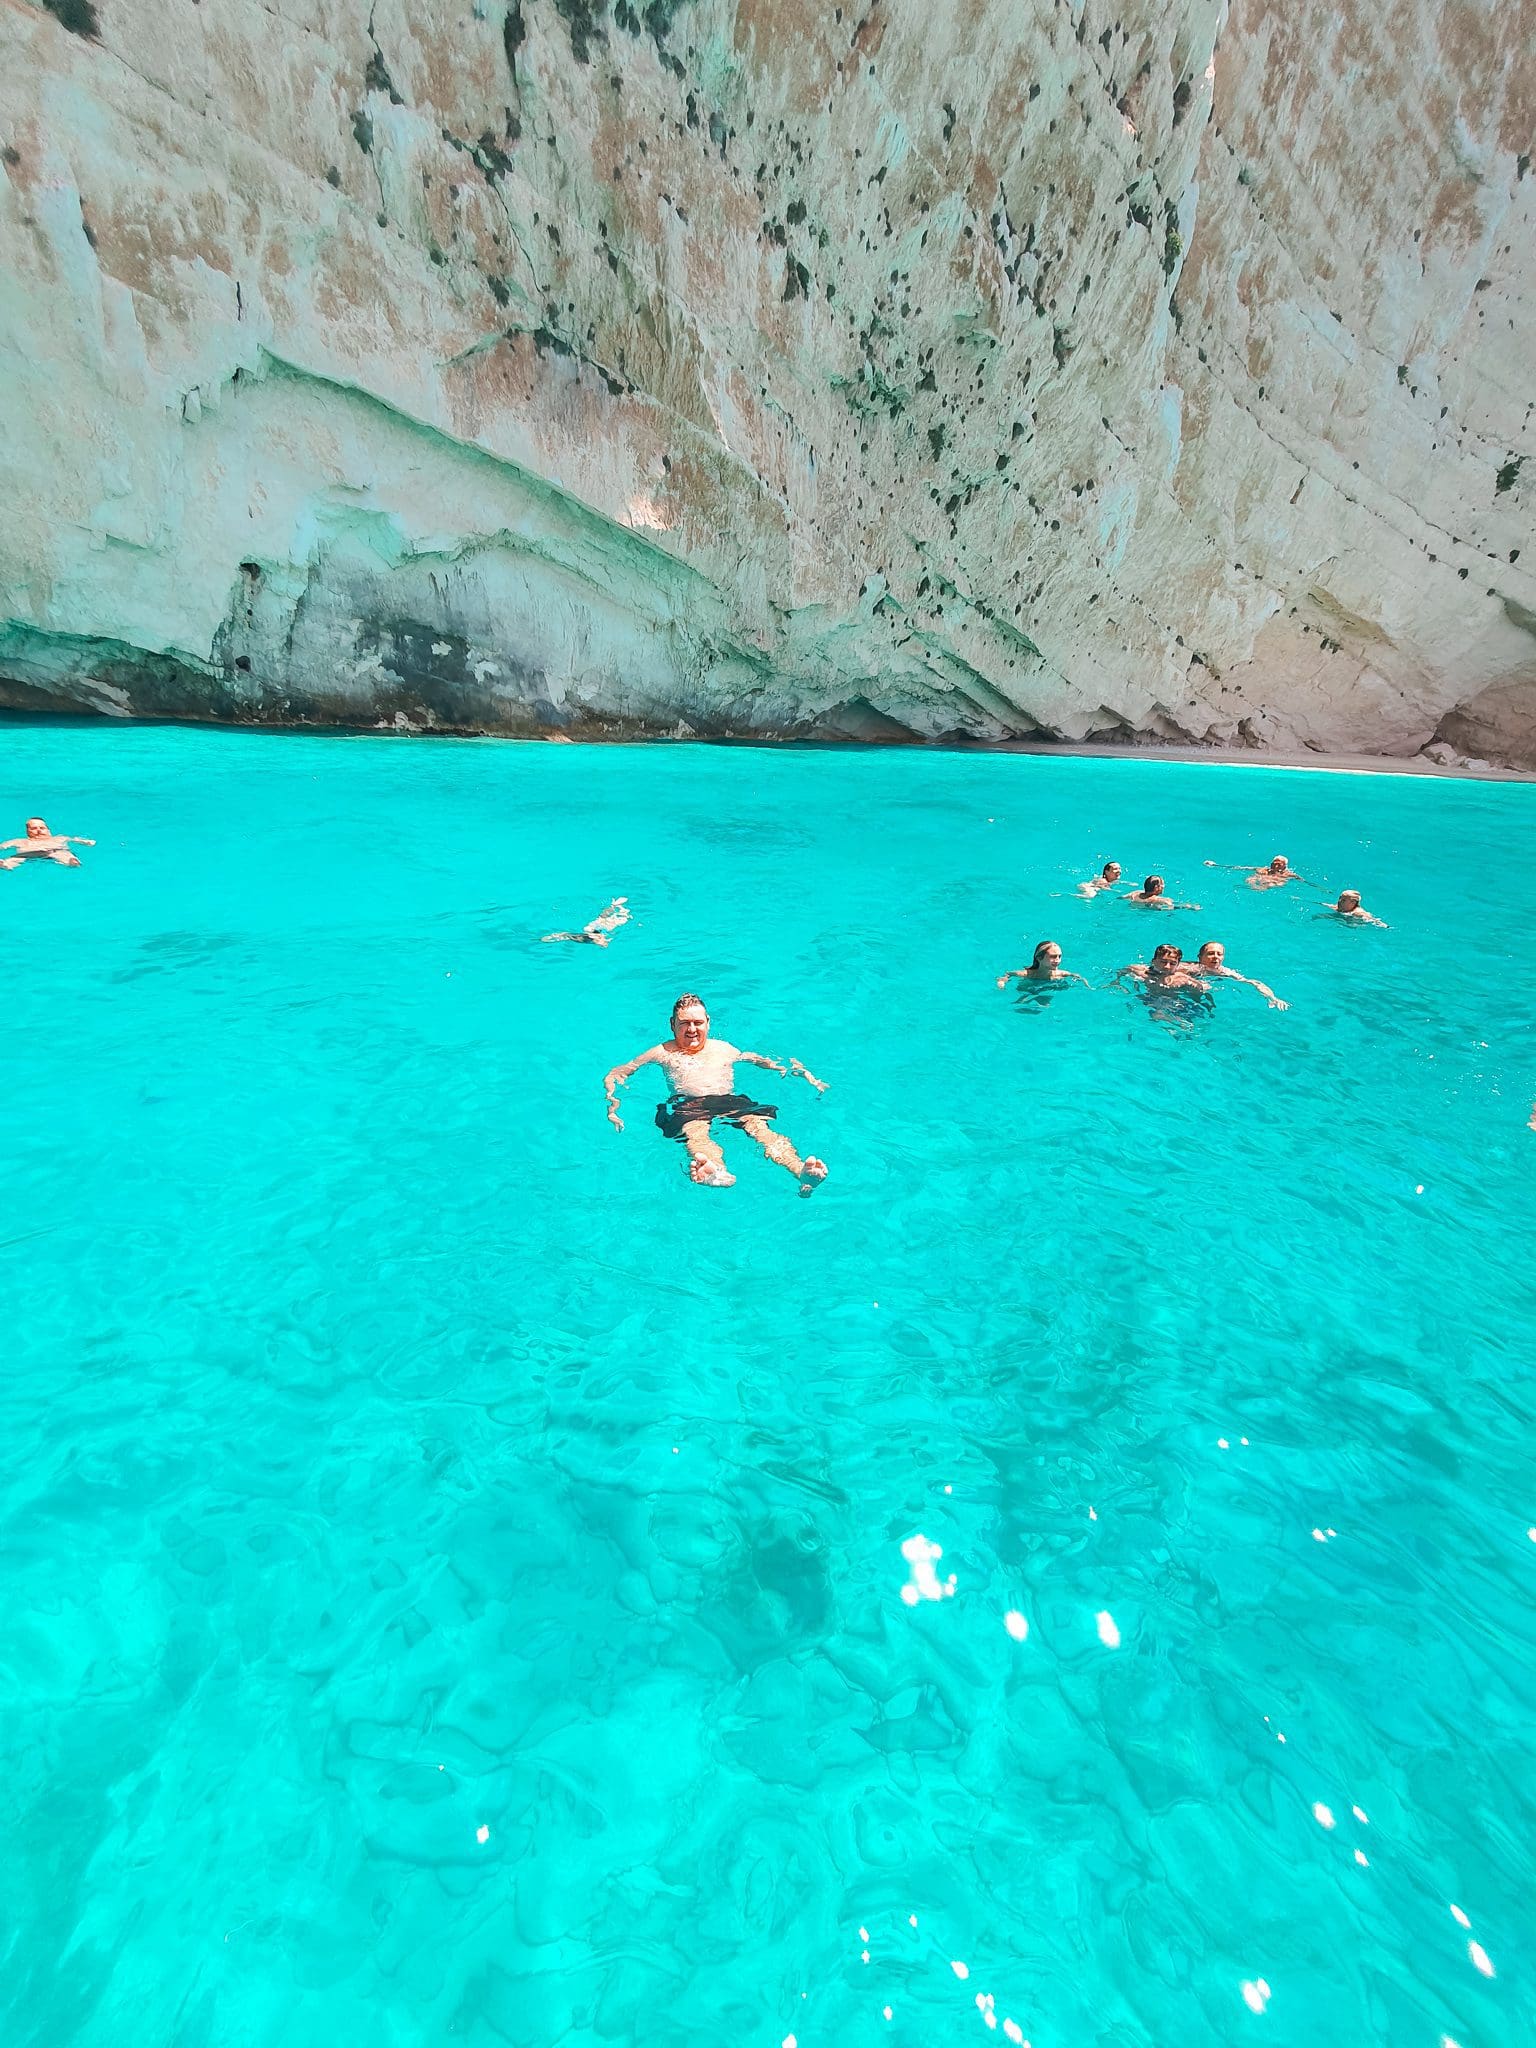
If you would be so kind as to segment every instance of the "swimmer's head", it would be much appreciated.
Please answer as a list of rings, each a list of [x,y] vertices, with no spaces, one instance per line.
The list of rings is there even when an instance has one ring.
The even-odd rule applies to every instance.
[[[1358,911],[1361,905],[1360,891],[1346,890],[1340,893],[1336,907],[1338,911],[1346,914]]]
[[[39,838],[51,836],[44,820],[33,816],[25,821],[25,830],[27,838]]]
[[[1181,963],[1183,958],[1182,949],[1176,945],[1169,943],[1161,943],[1154,948],[1151,964],[1154,968],[1170,968]]]
[[[1102,875],[1104,879],[1113,882],[1118,881],[1121,874],[1121,868],[1119,863],[1114,861],[1107,861],[1102,868]]]
[[[1043,965],[1053,968],[1059,967],[1062,957],[1062,948],[1054,941],[1040,941],[1034,950],[1032,964],[1037,968]]]
[[[1286,872],[1288,867],[1287,857],[1282,855],[1275,855],[1268,864],[1268,872],[1278,874]]]
[[[708,1037],[709,1016],[701,998],[694,993],[684,993],[677,998],[671,1010],[671,1022],[675,1043],[687,1050],[696,1051],[702,1048]]]
[[[1149,875],[1144,879],[1143,893],[1148,896],[1154,896],[1163,892],[1165,882],[1161,876]]]
[[[1199,946],[1198,957],[1201,964],[1217,966],[1223,964],[1225,948],[1223,942],[1207,941]]]

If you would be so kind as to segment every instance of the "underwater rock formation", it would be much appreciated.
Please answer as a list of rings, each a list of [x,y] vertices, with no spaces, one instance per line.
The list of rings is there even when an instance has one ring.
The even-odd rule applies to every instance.
[[[1535,59],[1520,6],[1256,0],[1017,5],[1015,0],[373,0],[0,0],[0,412],[9,484],[0,498],[0,705],[154,715],[532,732],[1107,738],[1408,754],[1430,744],[1536,765],[1536,587],[1530,550]]]

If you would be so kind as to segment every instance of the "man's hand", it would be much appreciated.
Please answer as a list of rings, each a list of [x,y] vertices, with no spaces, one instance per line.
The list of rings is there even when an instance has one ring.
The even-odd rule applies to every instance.
[[[607,1119],[615,1129],[621,1132],[624,1128],[617,1101],[611,1099],[607,1111]]]

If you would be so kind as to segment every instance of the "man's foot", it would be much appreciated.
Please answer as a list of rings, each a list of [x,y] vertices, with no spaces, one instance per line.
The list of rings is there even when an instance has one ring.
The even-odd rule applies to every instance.
[[[735,1184],[735,1177],[723,1165],[704,1159],[695,1159],[690,1164],[688,1170],[690,1177],[697,1185],[715,1187],[727,1187]]]
[[[802,1197],[808,1196],[814,1191],[815,1187],[827,1177],[828,1170],[824,1162],[813,1156],[807,1156],[803,1162],[799,1178],[799,1191]]]

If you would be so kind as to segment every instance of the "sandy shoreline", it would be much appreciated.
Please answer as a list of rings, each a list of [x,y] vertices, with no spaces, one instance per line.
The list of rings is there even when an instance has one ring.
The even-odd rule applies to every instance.
[[[1323,755],[1305,751],[1233,750],[1170,745],[1148,747],[1022,741],[997,743],[983,750],[1049,757],[1064,755],[1087,758],[1150,761],[1173,761],[1294,771],[1422,777],[1459,780],[1536,782],[1536,770],[1509,769],[1488,764],[1443,765],[1418,756],[1404,758],[1363,755]]]

